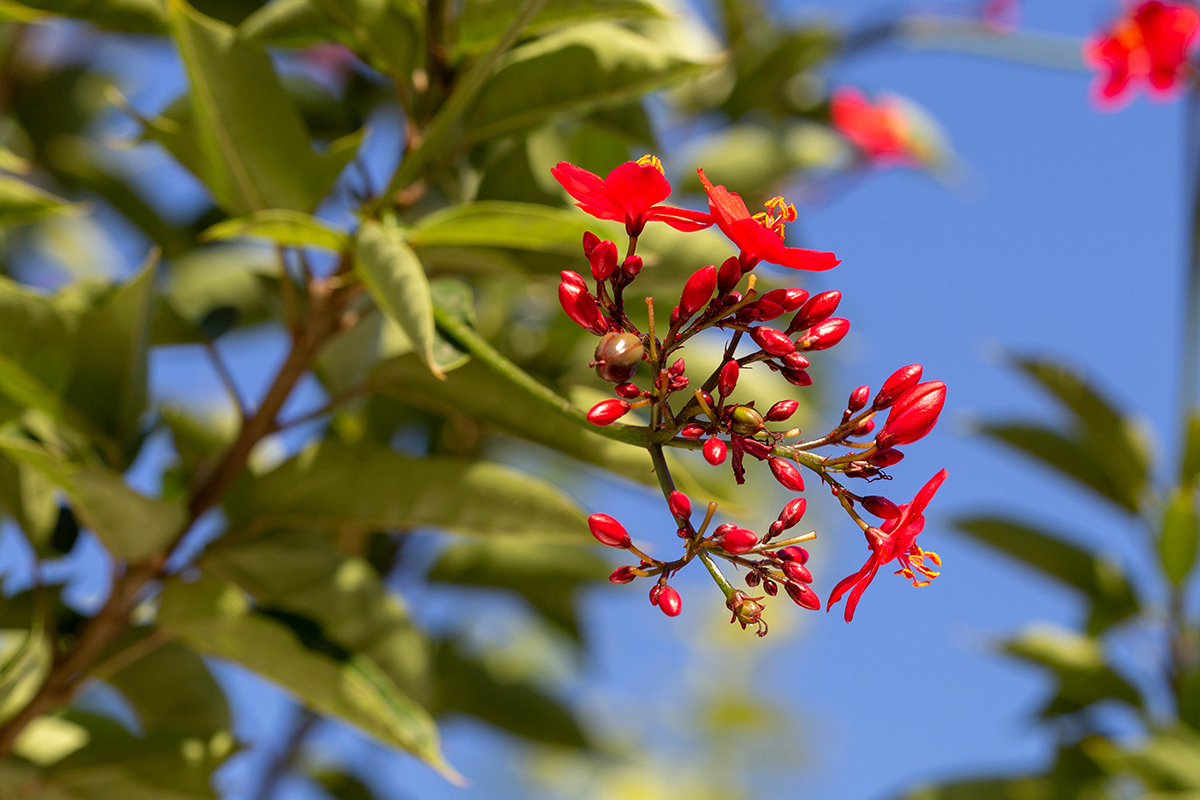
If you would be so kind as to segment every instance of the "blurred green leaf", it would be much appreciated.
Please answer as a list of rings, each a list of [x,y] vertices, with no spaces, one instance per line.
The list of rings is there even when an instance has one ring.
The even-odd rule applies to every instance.
[[[219,223],[204,231],[198,239],[202,242],[240,237],[265,238],[283,246],[294,247],[320,247],[336,251],[342,251],[350,241],[347,233],[310,215],[284,209],[273,209],[258,212]]]
[[[1084,741],[1083,748],[1112,774],[1132,774],[1149,790],[1163,791],[1170,797],[1187,797],[1200,792],[1200,735],[1183,728],[1157,731],[1142,746],[1125,748],[1110,740],[1095,736]]]
[[[369,219],[360,227],[355,244],[355,267],[378,307],[401,327],[408,336],[418,354],[437,378],[445,378],[435,360],[433,350],[435,342],[433,304],[429,286],[421,261],[405,242],[400,231]]]
[[[275,208],[311,213],[353,154],[361,135],[337,141],[320,157],[314,152],[297,109],[281,85],[261,44],[240,37],[235,29],[199,14],[182,0],[168,0],[170,26],[190,80],[188,104],[177,106],[173,114],[147,124],[147,135],[159,141],[210,189],[218,204],[234,215]]]
[[[303,646],[289,629],[265,615],[252,613],[243,591],[218,579],[205,577],[194,583],[171,582],[163,592],[158,622],[199,652],[235,661],[293,692],[304,704],[315,711],[339,717],[387,743],[412,752],[450,780],[460,779],[441,754],[438,732],[430,715],[399,690],[368,658],[360,655],[342,663]]]
[[[604,19],[660,18],[664,16],[661,8],[642,0],[549,0],[524,31],[529,36],[553,27]],[[468,0],[456,22],[457,46],[460,53],[478,53],[493,45],[519,6],[519,0]]]
[[[52,536],[60,514],[53,483],[38,471],[20,465],[6,457],[0,455],[0,509],[14,520],[40,555],[47,556],[54,550]]]
[[[342,772],[323,769],[310,771],[309,775],[335,800],[376,800],[374,796],[367,786],[357,779]]]
[[[63,212],[71,208],[67,201],[50,194],[26,182],[7,175],[0,175],[0,226],[13,226],[34,221],[51,214]]]
[[[127,486],[119,475],[98,467],[82,467],[66,462],[30,441],[10,436],[0,436],[0,451],[17,463],[39,471],[66,493],[78,518],[100,537],[116,557],[134,560],[147,557],[170,545],[182,531],[187,517],[185,508],[179,503],[145,496]]]
[[[199,655],[184,645],[160,639],[161,633],[145,628],[134,628],[120,640],[125,656],[130,652],[142,654],[104,679],[120,690],[137,714],[144,731],[149,734],[163,732],[207,738],[231,728],[231,718],[224,694]]]
[[[1179,486],[1194,486],[1200,474],[1200,411],[1193,410],[1189,418],[1188,423],[1184,456],[1180,464]]]
[[[1159,552],[1164,572],[1175,586],[1181,586],[1195,563],[1198,540],[1200,536],[1200,520],[1195,509],[1194,490],[1189,488],[1173,491],[1164,510],[1159,542]]]
[[[51,667],[52,655],[51,646],[42,621],[35,618],[33,626],[26,630],[10,630],[0,631],[0,721],[7,720],[21,710],[34,696],[42,684]]]
[[[1141,708],[1142,702],[1138,691],[1108,665],[1100,642],[1067,629],[1044,625],[1029,627],[1017,637],[1004,643],[1002,649],[1006,653],[1048,668],[1055,674],[1059,681],[1057,693],[1041,713],[1045,716],[1072,713],[1101,700],[1119,700]]]
[[[90,21],[105,29],[131,33],[163,33],[166,23],[163,6],[153,0],[23,0],[20,5],[37,10],[68,17],[73,17]]]
[[[979,516],[957,519],[954,523],[956,528],[1042,572],[1080,590],[1092,602],[1092,612],[1087,631],[1094,635],[1137,612],[1138,603],[1129,584],[1119,568],[1049,533],[1020,522],[997,517]]]
[[[514,679],[495,667],[485,654],[478,658],[466,653],[454,642],[443,642],[436,652],[437,695],[433,708],[437,716],[450,713],[466,714],[528,739],[545,744],[581,749],[589,746],[587,737],[572,713],[557,701],[527,682]]]
[[[456,205],[425,217],[404,234],[408,244],[419,252],[425,248],[452,247],[487,247],[557,253],[578,257],[582,255],[582,236],[596,227],[581,213],[525,203],[485,201]]]
[[[532,548],[520,541],[493,539],[477,539],[448,544],[426,576],[431,581],[460,585],[502,589],[521,595],[545,618],[577,638],[579,633],[576,605],[578,593],[589,584],[604,581],[611,569],[610,564],[590,550],[577,547],[548,545]]]
[[[279,281],[280,268],[276,255],[261,248],[221,244],[194,250],[166,264],[162,303],[177,320],[156,319],[155,343],[196,342],[219,336],[227,327],[251,325],[281,317],[283,313]]]
[[[475,143],[536,126],[558,113],[619,104],[698,72],[705,66],[667,51],[648,39],[609,22],[575,26],[546,36],[514,49],[503,58],[497,71],[486,83],[474,108],[465,116],[464,125],[468,139]],[[571,81],[560,80],[562,75],[571,75]]]
[[[824,24],[795,27],[775,26],[766,31],[758,30],[735,55],[736,81],[722,105],[722,110],[735,119],[755,113],[778,117],[809,110],[815,99],[803,95],[796,97],[793,88],[797,74],[810,69],[831,56],[839,44],[840,33]]]
[[[437,457],[414,459],[386,449],[354,448],[329,439],[310,447],[269,473],[245,482],[231,493],[225,508],[234,526],[295,524],[310,527],[410,528],[429,525],[450,531],[486,535],[509,535],[561,542],[585,542],[588,538],[584,516],[575,503],[550,484],[507,467],[489,463]]]
[[[56,410],[61,406],[57,396],[65,389],[72,365],[71,350],[74,318],[56,308],[52,301],[5,278],[0,278],[0,389],[18,404]]]

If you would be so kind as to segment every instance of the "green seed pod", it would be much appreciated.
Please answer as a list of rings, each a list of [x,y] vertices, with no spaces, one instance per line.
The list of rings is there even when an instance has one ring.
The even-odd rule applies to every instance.
[[[644,349],[641,339],[634,334],[610,332],[601,337],[594,352],[594,356],[596,364],[606,364],[611,367],[624,369],[634,367],[642,360]]]
[[[764,428],[764,421],[762,415],[754,409],[748,406],[738,406],[733,410],[731,418],[731,430],[735,433],[742,436],[753,436]]]

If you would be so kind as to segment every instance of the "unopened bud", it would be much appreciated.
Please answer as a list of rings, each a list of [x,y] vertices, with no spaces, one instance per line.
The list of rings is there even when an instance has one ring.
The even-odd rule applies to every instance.
[[[801,308],[794,318],[789,326],[789,332],[801,330],[811,327],[829,318],[836,311],[841,298],[841,293],[837,291],[826,291],[818,294],[810,298]]]
[[[753,436],[763,429],[764,423],[762,415],[750,406],[738,406],[733,409],[730,419],[730,427],[733,432],[741,436]]]
[[[796,345],[798,350],[816,351],[828,349],[839,343],[848,333],[850,326],[849,321],[843,318],[832,318],[811,327],[809,331]]]
[[[717,277],[717,271],[715,267],[710,265],[695,272],[687,281],[682,293],[679,308],[681,319],[685,320],[691,317],[707,304],[712,297],[716,287]]]
[[[806,357],[799,353],[794,352],[785,356],[780,359],[781,364],[787,369],[794,370],[802,370],[807,369],[810,365],[810,361]]]
[[[783,376],[790,384],[800,387],[804,387],[812,385],[812,378],[806,370],[802,369],[796,370],[785,368],[780,372]]]
[[[740,370],[740,364],[735,360],[731,360],[723,366],[720,372],[717,386],[719,395],[723,397],[731,394],[736,387]]]
[[[802,498],[795,498],[787,503],[780,512],[777,519],[784,531],[796,526],[800,522],[806,511],[806,499]]]
[[[800,492],[804,490],[804,483],[802,475],[796,466],[783,458],[773,457],[768,460],[770,469],[778,482],[786,488],[793,491]]]
[[[748,587],[753,588],[757,587],[761,582],[761,577],[760,573],[753,571],[746,573],[745,582]]]
[[[789,582],[795,582],[807,584],[812,584],[813,577],[807,567],[797,561],[787,561],[782,564],[782,569]]]
[[[854,413],[865,407],[870,397],[870,391],[869,386],[864,385],[857,388],[851,393],[847,406],[847,410]]]
[[[659,602],[663,587],[662,585],[656,583],[649,591],[649,599],[651,604],[657,606]]]
[[[587,284],[584,278],[578,273],[571,271],[560,271],[561,283],[567,284],[573,286],[586,290]]]
[[[890,467],[899,462],[904,458],[904,454],[900,450],[889,448],[880,450],[873,454],[867,458],[868,463],[875,467],[882,468]]]
[[[773,597],[777,595],[778,589],[777,585],[773,580],[766,578],[763,579],[762,587],[766,595]]]
[[[638,576],[633,572],[633,568],[629,566],[622,566],[613,571],[608,578],[610,582],[616,584],[626,584],[631,582]]]
[[[607,514],[597,513],[590,516],[588,520],[589,528],[592,534],[601,544],[622,549],[628,548],[632,544],[631,537],[623,526],[616,520]]]
[[[784,421],[790,418],[798,409],[798,401],[791,399],[776,402],[767,412],[766,417],[767,421],[777,422]]]
[[[707,441],[703,448],[703,454],[708,463],[715,466],[721,464],[725,460],[727,447],[724,441],[714,436]]]
[[[588,421],[596,425],[605,426],[610,424],[625,414],[630,410],[630,404],[623,399],[613,398],[598,402],[587,414]]]
[[[705,434],[706,430],[703,426],[695,424],[687,424],[680,432],[680,436],[685,439],[694,440],[699,440]]]
[[[851,431],[851,435],[856,436],[865,436],[871,433],[875,427],[875,421],[871,419],[868,419],[856,427]]]
[[[689,519],[692,511],[689,498],[681,492],[675,491],[670,494],[668,501],[668,505],[671,512],[676,519],[681,521],[685,521]]]
[[[658,597],[657,605],[664,614],[670,617],[678,616],[681,611],[681,599],[676,590],[669,586],[664,586]]]
[[[618,261],[618,250],[616,244],[608,239],[600,242],[593,248],[588,257],[593,277],[598,281],[602,281],[608,278],[617,269]]]
[[[864,509],[869,513],[881,519],[892,519],[900,516],[900,509],[895,503],[883,496],[867,496],[862,498],[862,504]]]
[[[764,295],[763,299],[769,300],[781,306],[785,312],[792,312],[802,307],[809,297],[809,293],[803,289],[797,288],[789,288],[772,290]]]
[[[626,280],[631,280],[639,274],[643,267],[644,263],[642,257],[635,254],[626,258],[621,265],[621,272]]]
[[[608,323],[599,309],[595,299],[587,290],[582,278],[574,273],[568,273],[580,279],[578,284],[565,278],[560,284],[558,293],[561,306],[570,318],[582,327],[598,335],[606,333],[608,329]]]
[[[593,250],[601,241],[597,235],[590,231],[583,233],[582,242],[585,257],[590,257]]]
[[[794,545],[782,548],[775,554],[783,561],[794,561],[802,564],[806,564],[809,558],[809,553],[805,548]]]
[[[923,371],[922,366],[918,364],[913,364],[898,369],[886,380],[873,401],[873,409],[882,410],[888,408],[903,394],[919,382]]]
[[[640,337],[631,333],[624,333],[608,332],[601,337],[594,351],[594,358],[596,363],[609,365],[615,368],[624,369],[634,367],[643,359],[644,347]]]
[[[755,312],[755,320],[763,322],[769,321],[777,318],[784,313],[783,307],[776,303],[765,299],[761,299],[744,308],[743,311],[753,310]]]
[[[790,598],[798,605],[806,609],[813,610],[820,610],[820,599],[810,587],[804,584],[789,581],[785,583],[785,588]]]
[[[931,381],[916,385],[900,396],[893,405],[883,429],[876,437],[876,445],[882,449],[914,442],[928,434],[936,424],[945,401],[946,387],[942,381]]]
[[[787,335],[776,329],[764,326],[760,326],[751,329],[751,339],[764,351],[775,356],[785,356],[796,351],[796,346]]]
[[[725,295],[735,288],[743,274],[739,263],[737,257],[731,257],[722,264],[718,273],[718,294]]]
[[[680,358],[671,364],[668,370],[670,377],[679,377],[683,375],[686,369],[685,359]]]
[[[718,541],[722,549],[731,554],[738,555],[750,552],[758,544],[758,537],[751,530],[736,528],[719,537]]]
[[[615,390],[618,395],[628,400],[638,399],[641,395],[641,390],[635,385],[631,383],[623,383],[616,386]]]

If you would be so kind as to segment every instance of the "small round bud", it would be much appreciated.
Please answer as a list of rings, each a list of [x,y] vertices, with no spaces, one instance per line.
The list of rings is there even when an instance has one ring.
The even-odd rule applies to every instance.
[[[635,254],[628,257],[621,263],[621,272],[624,278],[628,281],[636,277],[642,269],[644,264],[642,257]]]
[[[603,545],[623,549],[628,548],[632,543],[630,536],[624,527],[616,520],[607,514],[597,513],[590,516],[588,520],[589,529],[594,537]]]
[[[745,575],[745,582],[748,587],[753,588],[757,587],[761,582],[761,577],[760,573],[753,571],[750,572]]]
[[[680,432],[680,436],[685,439],[694,440],[699,440],[705,434],[706,430],[703,426],[695,424],[687,424]]]
[[[626,584],[631,582],[638,576],[633,572],[633,568],[629,566],[622,566],[613,571],[608,578],[610,582],[616,584]]]
[[[854,414],[866,406],[870,393],[869,386],[864,385],[857,388],[851,393],[847,406],[847,410]]]
[[[809,331],[796,345],[796,349],[800,350],[815,351],[824,350],[832,347],[839,343],[848,333],[850,326],[849,321],[843,318],[832,318],[811,327]]]
[[[787,561],[782,564],[782,570],[790,582],[797,582],[807,584],[812,584],[813,578],[807,567],[797,561]]]
[[[691,317],[707,304],[712,297],[717,284],[717,269],[711,265],[696,271],[690,276],[684,287],[679,305],[680,317],[685,320]]]
[[[563,278],[558,291],[560,303],[565,313],[576,323],[595,334],[602,335],[608,331],[608,323],[599,308],[594,297],[588,292],[581,276],[574,273],[562,272]],[[568,274],[574,278],[567,278]]]
[[[801,473],[795,465],[785,459],[777,457],[773,457],[768,460],[769,466],[776,480],[785,487],[793,491],[800,492],[804,490],[804,481]]]
[[[780,513],[777,520],[782,526],[784,530],[790,529],[799,523],[803,516],[806,510],[806,499],[802,498],[795,498],[787,503],[783,508]]]
[[[780,361],[785,368],[793,370],[800,370],[807,369],[810,365],[810,361],[806,357],[799,353],[791,353],[781,358]]]
[[[707,441],[703,448],[703,454],[705,458],[710,464],[715,466],[721,464],[725,460],[727,447],[724,441],[714,436]]]
[[[786,334],[773,328],[762,326],[751,329],[751,339],[764,351],[775,356],[785,356],[797,350],[796,346]]]
[[[882,468],[890,467],[899,462],[904,458],[904,454],[900,450],[890,448],[881,450],[867,458],[868,463],[875,467]]]
[[[606,426],[618,419],[630,410],[630,404],[622,399],[615,398],[602,401],[593,406],[587,415],[588,421],[599,426]]]
[[[597,235],[590,231],[583,233],[582,244],[585,257],[589,257],[594,249],[601,241]]]
[[[678,616],[681,611],[681,599],[676,590],[669,586],[664,586],[658,597],[657,605],[664,614],[670,617]]]
[[[763,295],[762,299],[779,305],[785,313],[795,311],[804,305],[809,296],[807,291],[797,288],[777,289],[770,291]]]
[[[873,401],[873,409],[882,410],[889,407],[903,394],[919,382],[923,371],[922,365],[914,364],[899,368],[886,380]]]
[[[603,335],[599,341],[594,351],[594,359],[596,363],[608,365],[615,368],[626,369],[634,367],[642,360],[644,353],[644,347],[640,337],[631,333],[622,333],[610,332]]]
[[[820,610],[820,602],[819,598],[811,588],[805,584],[789,581],[785,583],[785,588],[790,598],[798,605],[809,610]]]
[[[686,369],[685,359],[679,358],[669,366],[668,372],[671,377],[679,377],[683,375]]]
[[[633,366],[627,367],[620,367],[609,364],[600,363],[596,365],[596,374],[603,381],[616,384],[627,383],[634,375],[637,369]]]
[[[735,288],[742,275],[742,269],[736,257],[731,257],[722,264],[718,273],[718,294],[725,295]]]
[[[777,584],[773,580],[766,578],[763,579],[762,587],[766,595],[773,597],[777,595],[778,589]]]
[[[728,553],[738,555],[747,553],[757,545],[758,537],[751,530],[736,528],[719,537],[720,546]]]
[[[893,405],[883,429],[876,437],[876,443],[879,448],[884,449],[917,441],[929,433],[935,426],[945,401],[946,387],[942,381],[932,381],[916,385],[899,397]]]
[[[608,278],[618,267],[618,250],[616,244],[608,239],[598,243],[588,255],[589,262],[592,274],[595,280],[602,281]]]
[[[856,427],[851,432],[851,436],[865,436],[870,434],[875,428],[875,421],[871,419],[868,419]]]
[[[578,273],[571,271],[560,271],[561,283],[587,290],[587,285],[585,279]]]
[[[713,532],[714,537],[719,538],[730,532],[731,532],[737,529],[736,523],[723,523],[715,528]]]
[[[718,394],[723,397],[730,395],[734,390],[737,384],[740,370],[740,364],[735,360],[731,360],[723,366],[719,374],[718,385]]]
[[[795,414],[798,408],[798,401],[791,399],[776,402],[767,412],[766,417],[767,421],[778,422],[785,421]]]
[[[836,310],[841,298],[841,293],[837,291],[826,291],[818,294],[810,298],[801,308],[794,318],[789,326],[788,332],[802,330],[811,327],[829,318]]]
[[[804,387],[812,385],[812,379],[805,369],[795,370],[785,368],[780,372],[790,384],[800,387]]]
[[[750,406],[738,406],[733,409],[730,419],[730,427],[733,433],[743,436],[753,436],[763,429],[764,423],[762,415]]]
[[[879,496],[867,496],[862,498],[862,506],[869,513],[881,519],[892,519],[900,516],[900,510],[896,504],[885,497]]]
[[[618,395],[628,400],[638,399],[642,394],[640,389],[635,385],[631,383],[621,383],[614,388]]]
[[[784,562],[794,561],[802,564],[806,564],[809,558],[809,552],[804,548],[796,545],[792,545],[781,549],[775,554]]]
[[[679,491],[673,491],[668,498],[668,505],[670,510],[674,517],[682,522],[687,520],[691,517],[692,510],[690,501],[688,497]]]
[[[663,586],[657,583],[653,585],[649,591],[649,600],[652,605],[658,605],[663,588]]]
[[[757,321],[766,322],[777,318],[784,313],[783,307],[778,304],[765,299],[760,299],[742,310],[752,310],[756,312],[755,317]]]

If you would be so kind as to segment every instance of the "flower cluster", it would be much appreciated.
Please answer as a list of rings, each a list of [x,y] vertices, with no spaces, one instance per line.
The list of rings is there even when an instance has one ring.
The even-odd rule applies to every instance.
[[[873,397],[867,385],[851,391],[840,422],[822,436],[805,440],[799,428],[785,426],[799,406],[793,398],[755,406],[762,398],[735,398],[743,370],[768,369],[793,386],[810,386],[809,356],[837,345],[848,333],[850,321],[835,315],[842,295],[835,290],[812,295],[800,288],[781,288],[759,294],[753,269],[762,261],[802,270],[827,270],[840,263],[832,253],[785,246],[785,225],[795,220],[795,208],[774,197],[760,214],[751,214],[740,196],[698,174],[710,200],[707,213],[661,205],[671,190],[656,158],[648,157],[616,167],[605,179],[565,162],[554,168],[554,175],[582,209],[602,219],[623,222],[629,238],[624,257],[615,243],[588,232],[582,241],[593,284],[578,272],[563,272],[558,294],[564,311],[578,324],[599,337],[591,365],[600,378],[615,385],[615,397],[597,403],[586,415],[594,426],[612,426],[636,408],[649,413],[642,431],[683,549],[680,558],[665,562],[641,552],[620,522],[605,513],[590,516],[590,531],[600,543],[632,553],[638,563],[618,568],[609,579],[616,584],[651,578],[650,601],[671,617],[681,612],[681,600],[669,579],[694,560],[701,560],[724,594],[734,622],[766,634],[762,600],[783,590],[796,604],[813,611],[821,607],[802,543],[815,538],[817,533],[789,534],[801,521],[807,506],[804,497],[789,499],[763,535],[728,522],[713,526],[717,503],[694,517],[691,499],[674,488],[663,447],[699,449],[714,468],[728,463],[738,484],[746,482],[746,457],[765,463],[778,484],[797,494],[805,490],[804,470],[816,475],[864,534],[871,555],[862,570],[837,584],[828,601],[833,604],[849,589],[845,618],[849,622],[861,595],[881,565],[896,560],[915,586],[929,583],[940,560],[914,543],[924,524],[923,511],[945,477],[943,470],[910,503],[900,506],[882,496],[858,494],[843,483],[848,479],[879,480],[904,457],[898,448],[921,439],[934,428],[944,403],[946,388],[941,381],[922,381],[921,365],[905,366],[891,375]],[[623,296],[644,266],[636,251],[639,234],[650,221],[661,221],[685,232],[716,225],[739,249],[719,266],[702,266],[687,279],[666,325],[656,325],[652,298],[646,298],[648,330],[642,333],[628,316]],[[699,332],[716,329],[729,335],[719,366],[697,386],[677,353]],[[744,572],[746,588],[764,593],[755,597],[735,588],[718,565],[719,559]],[[880,521],[877,525],[864,520],[860,510]]]
[[[1133,8],[1084,46],[1084,58],[1103,73],[1097,85],[1097,97],[1102,106],[1115,106],[1128,99],[1141,83],[1148,82],[1152,93],[1161,96],[1169,96],[1177,86],[1190,76],[1192,69],[1187,56],[1200,28],[1200,13],[1195,6],[1185,3],[1172,3],[1150,0]]]

